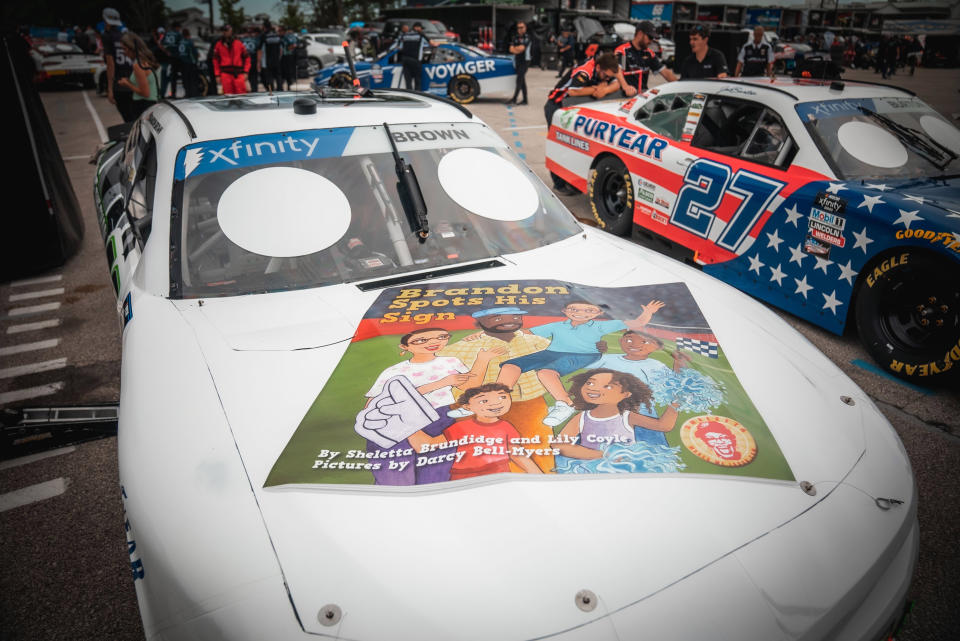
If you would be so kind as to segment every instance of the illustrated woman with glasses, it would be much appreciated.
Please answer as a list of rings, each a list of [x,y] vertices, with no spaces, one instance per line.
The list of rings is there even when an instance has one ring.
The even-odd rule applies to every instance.
[[[439,412],[440,418],[420,431],[435,438],[454,422],[447,414],[447,410],[455,402],[453,386],[464,390],[482,384],[490,360],[507,352],[505,348],[497,347],[479,352],[472,368],[467,368],[459,358],[438,356],[438,352],[446,346],[452,336],[444,329],[435,327],[415,330],[401,337],[399,345],[401,353],[409,353],[411,357],[383,370],[366,395],[368,405],[371,399],[380,395],[386,382],[397,375],[408,379],[418,391]],[[404,470],[390,469],[375,471],[374,476],[379,485],[402,485],[421,484],[449,480],[450,464],[426,465],[407,465]],[[410,438],[389,449],[410,449]],[[368,441],[368,451],[378,451],[384,449]]]

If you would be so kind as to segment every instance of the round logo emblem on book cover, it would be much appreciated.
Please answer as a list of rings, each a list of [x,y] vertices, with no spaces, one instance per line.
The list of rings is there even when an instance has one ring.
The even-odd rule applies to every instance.
[[[756,442],[747,429],[737,421],[730,418],[713,415],[704,415],[688,419],[681,428],[681,439],[686,448],[700,458],[713,464],[728,467],[737,467],[747,465],[755,458],[757,451]]]

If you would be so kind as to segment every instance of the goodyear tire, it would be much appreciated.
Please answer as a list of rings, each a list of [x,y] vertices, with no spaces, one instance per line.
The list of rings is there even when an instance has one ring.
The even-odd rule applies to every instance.
[[[955,380],[960,372],[960,271],[956,263],[931,253],[909,248],[904,248],[880,256],[862,270],[855,308],[856,321],[862,343],[873,358],[883,367],[898,377],[923,385],[940,384],[948,380]]]
[[[340,89],[346,89],[352,87],[352,80],[349,74],[342,72],[338,72],[332,76],[329,82],[329,87]]]
[[[471,74],[458,74],[451,79],[448,85],[448,94],[451,99],[461,104],[468,104],[474,101],[479,95],[480,91],[478,82]]]
[[[623,236],[628,235],[631,229],[633,220],[634,200],[632,179],[627,169],[619,159],[608,155],[601,160],[590,174],[587,191],[594,217],[600,227],[613,234]]]

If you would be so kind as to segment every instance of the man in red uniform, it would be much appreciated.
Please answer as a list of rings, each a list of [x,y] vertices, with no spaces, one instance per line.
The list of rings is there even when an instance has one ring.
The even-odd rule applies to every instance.
[[[246,93],[246,75],[250,68],[250,57],[246,48],[239,39],[234,38],[232,26],[227,25],[222,28],[223,36],[214,46],[213,56],[214,74],[220,79],[224,95]]]

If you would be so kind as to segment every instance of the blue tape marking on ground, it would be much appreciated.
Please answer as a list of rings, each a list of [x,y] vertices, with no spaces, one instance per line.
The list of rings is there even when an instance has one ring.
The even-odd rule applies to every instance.
[[[859,359],[855,359],[850,362],[856,366],[862,369],[886,378],[912,390],[927,395],[934,394],[933,390],[916,385],[903,380],[876,366]]]
[[[519,136],[518,132],[514,131],[513,133],[512,131],[512,135],[515,137],[517,137]]]
[[[525,161],[526,159],[526,157],[524,153],[519,153],[518,155],[521,159]]]
[[[523,146],[521,142],[517,141],[515,143],[515,147],[520,148]]]

